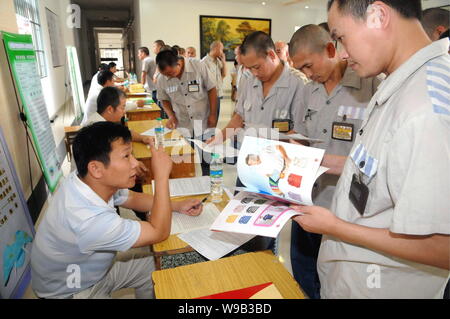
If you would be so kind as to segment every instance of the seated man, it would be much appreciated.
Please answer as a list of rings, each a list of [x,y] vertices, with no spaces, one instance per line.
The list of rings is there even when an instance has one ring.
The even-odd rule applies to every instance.
[[[124,126],[108,122],[100,122],[84,128],[78,134],[74,142],[74,156],[78,170],[69,175],[54,196],[37,231],[33,244],[31,256],[32,287],[37,296],[43,298],[110,298],[113,291],[125,288],[136,288],[136,298],[153,298],[151,273],[154,269],[154,257],[134,258],[124,261],[115,261],[116,252],[138,247],[145,247],[164,240],[170,235],[172,211],[194,216],[201,213],[202,207],[200,200],[189,200],[177,203],[170,201],[168,180],[172,165],[170,157],[162,150],[157,150],[152,143],[151,148],[153,156],[152,165],[155,182],[155,195],[151,196],[132,192],[126,189],[134,186],[136,175],[137,161],[132,155],[131,135],[128,129]],[[122,218],[115,212],[114,205],[144,211],[151,211],[146,220],[141,222]]]
[[[127,103],[125,93],[122,91],[114,87],[106,87],[100,91],[97,99],[96,108],[97,112],[90,114],[83,126],[85,126],[101,121],[108,121],[118,123],[120,123],[122,118],[125,116],[126,104]],[[150,144],[152,139],[148,136],[141,135],[135,132],[131,131],[132,139],[133,142],[140,142],[146,144]]]
[[[85,123],[88,125],[98,122],[106,121],[116,123],[120,123],[125,114],[125,108],[126,98],[124,92],[114,87],[109,87],[103,89],[100,93],[97,100],[97,112],[90,115]],[[138,167],[136,168],[137,180],[135,187],[130,190],[141,193],[143,192],[142,186],[142,182],[149,171],[142,161],[138,161]],[[130,130],[133,142],[138,142],[146,144],[150,144],[152,140],[151,137],[142,135]],[[139,211],[135,211],[136,216],[145,222],[146,218],[146,212]]]

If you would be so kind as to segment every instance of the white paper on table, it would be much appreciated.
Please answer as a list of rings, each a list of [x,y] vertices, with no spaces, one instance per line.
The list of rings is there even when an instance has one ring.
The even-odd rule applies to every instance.
[[[144,132],[145,133],[141,133],[141,135],[147,136],[156,137],[156,135],[155,128],[153,128],[149,130]],[[169,128],[164,127],[164,135],[165,135],[171,132],[173,130],[167,129]]]
[[[238,156],[239,152],[240,151],[228,145],[227,143],[215,145],[209,145],[199,140],[193,139],[188,139],[205,152],[219,154],[221,158],[230,157],[234,157]]]
[[[167,140],[168,139],[164,140],[164,147],[183,147],[189,144],[183,139]]]
[[[217,260],[231,252],[256,236],[253,235],[233,233],[217,232],[213,232],[207,229],[200,229],[194,231],[178,235],[179,238],[187,243],[200,254],[210,260]]]
[[[174,212],[172,216],[171,235],[176,234],[184,233],[199,229],[205,228],[209,228],[217,217],[219,216],[220,212],[214,204],[210,203],[204,205],[202,214],[198,216],[190,216],[180,213]]]
[[[209,176],[201,176],[203,177],[186,178],[170,179],[169,182],[170,196],[173,197],[190,196],[206,194],[210,194],[211,190],[211,182]],[[153,194],[154,192],[154,179],[152,182]]]

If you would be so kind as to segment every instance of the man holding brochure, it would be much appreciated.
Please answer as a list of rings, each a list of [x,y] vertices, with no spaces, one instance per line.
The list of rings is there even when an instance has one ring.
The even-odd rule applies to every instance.
[[[449,218],[450,170],[449,154],[450,136],[450,106],[448,102],[450,63],[448,54],[449,40],[445,39],[432,43],[420,24],[421,0],[400,1],[330,0],[328,18],[332,36],[344,46],[343,56],[360,76],[367,77],[385,73],[387,77],[370,102],[364,122],[356,137],[355,145],[345,163],[325,158],[323,165],[328,160],[336,173],[342,172],[330,210],[316,206],[298,206],[294,208],[304,215],[294,218],[306,231],[323,234],[318,260],[322,298],[442,298],[450,273],[450,222]]]

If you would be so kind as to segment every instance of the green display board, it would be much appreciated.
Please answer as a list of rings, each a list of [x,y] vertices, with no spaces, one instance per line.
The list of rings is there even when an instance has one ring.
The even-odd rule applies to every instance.
[[[2,39],[5,47],[16,88],[20,97],[34,143],[44,175],[47,184],[51,192],[53,193],[62,174],[61,169],[61,164],[58,159],[56,145],[51,127],[48,113],[37,68],[37,61],[32,41],[31,35],[23,35],[1,32]]]
[[[80,69],[78,57],[76,48],[72,46],[67,46],[67,54],[69,69],[70,78],[73,98],[74,104],[74,109],[76,121],[81,121],[83,117],[83,113],[85,101],[82,82]]]

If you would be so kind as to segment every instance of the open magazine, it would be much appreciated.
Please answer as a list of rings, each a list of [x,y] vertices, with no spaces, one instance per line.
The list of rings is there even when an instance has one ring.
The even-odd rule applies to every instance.
[[[232,199],[212,225],[211,230],[253,234],[271,237],[276,237],[286,222],[293,216],[299,214],[288,207],[290,203],[305,205],[313,205],[312,198],[312,192],[316,179],[329,169],[319,166],[322,161],[325,151],[321,149],[254,137],[246,136],[243,141],[239,155],[237,165],[238,177],[245,186],[237,190],[242,191],[233,199]]]

